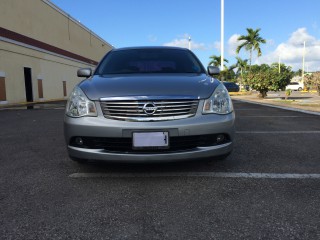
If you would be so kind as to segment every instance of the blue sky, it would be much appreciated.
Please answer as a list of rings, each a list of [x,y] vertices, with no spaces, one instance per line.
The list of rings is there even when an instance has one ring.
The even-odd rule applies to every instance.
[[[188,47],[188,36],[192,38],[192,49],[206,67],[209,62],[210,55],[220,55],[220,0],[130,0],[94,0],[90,1],[84,0],[52,0],[53,3],[79,21],[102,38],[117,48],[131,46],[158,46],[167,45]],[[262,46],[262,57],[258,58],[254,55],[253,63],[269,63],[281,61],[295,70],[302,68],[303,42],[306,41],[305,61],[306,70],[313,71],[320,71],[320,0],[271,0],[267,1],[251,0],[225,0],[225,58],[229,60],[228,67],[235,62],[235,49],[238,43],[237,37],[246,33],[246,28],[261,28],[260,35],[267,40],[267,44]],[[240,58],[249,58],[248,53],[241,49]]]

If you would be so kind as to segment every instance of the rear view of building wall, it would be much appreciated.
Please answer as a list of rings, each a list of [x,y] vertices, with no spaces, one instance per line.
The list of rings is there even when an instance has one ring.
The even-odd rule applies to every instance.
[[[76,76],[77,69],[84,67],[89,67],[94,68],[103,55],[112,49],[111,45],[74,19],[69,15],[47,0],[30,0],[26,1],[16,0],[0,0],[0,104],[6,104],[50,100],[63,99],[67,97],[69,93],[73,88],[81,79]]]

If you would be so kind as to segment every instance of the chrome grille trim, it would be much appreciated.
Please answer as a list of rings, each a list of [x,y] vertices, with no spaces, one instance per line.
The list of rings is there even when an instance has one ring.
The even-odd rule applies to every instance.
[[[147,121],[166,121],[171,120],[182,119],[191,117],[195,115],[198,107],[199,101],[197,97],[188,97],[184,96],[179,99],[178,97],[168,99],[158,98],[158,99],[149,97],[151,98],[146,99],[146,97],[133,99],[131,96],[129,99],[122,98],[114,99],[116,98],[108,99],[106,98],[100,99],[100,103],[103,114],[105,118],[115,119],[123,121],[136,121],[140,122]],[[154,114],[147,114],[143,109],[145,105],[150,103],[154,104],[157,108]]]

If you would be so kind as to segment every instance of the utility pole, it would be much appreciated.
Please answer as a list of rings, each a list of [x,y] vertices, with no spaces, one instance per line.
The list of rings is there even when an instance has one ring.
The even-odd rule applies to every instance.
[[[302,82],[304,85],[304,78],[305,64],[305,51],[306,43],[304,40],[303,47],[303,58],[302,73]]]
[[[220,67],[222,72],[224,69],[224,0],[221,0],[221,67]]]

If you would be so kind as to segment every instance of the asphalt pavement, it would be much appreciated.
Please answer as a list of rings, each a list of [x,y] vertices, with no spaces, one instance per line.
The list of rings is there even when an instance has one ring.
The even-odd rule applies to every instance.
[[[267,106],[279,107],[283,109],[304,112],[313,114],[320,115],[320,96],[317,92],[297,91],[292,91],[291,95],[286,97],[285,91],[275,92],[269,92],[266,98],[262,99],[258,97],[258,91],[253,91],[251,92],[230,93],[234,100],[242,101],[252,103],[256,103],[261,104]]]
[[[236,116],[236,138],[234,152],[224,161],[199,161],[165,164],[104,164],[95,162],[83,165],[71,161],[67,155],[63,134],[64,103],[56,103],[45,107],[0,109],[0,233],[1,239],[175,239],[320,239],[320,116],[243,102],[234,100]]]

